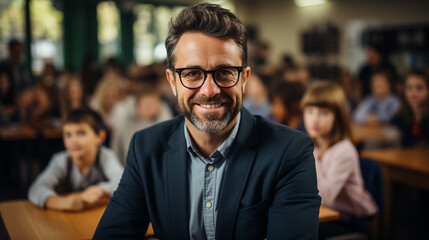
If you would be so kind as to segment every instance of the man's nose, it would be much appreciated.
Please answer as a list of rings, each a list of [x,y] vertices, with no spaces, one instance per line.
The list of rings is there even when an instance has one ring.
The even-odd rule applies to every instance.
[[[220,93],[221,91],[220,87],[216,84],[212,74],[207,74],[207,77],[204,83],[200,88],[199,91],[206,96],[209,97],[215,96],[215,95]]]

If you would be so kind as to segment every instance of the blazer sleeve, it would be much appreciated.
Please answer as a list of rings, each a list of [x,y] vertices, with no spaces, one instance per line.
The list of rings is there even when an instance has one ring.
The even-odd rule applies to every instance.
[[[138,162],[138,157],[136,153],[136,146],[142,145],[136,140],[137,138],[135,134],[131,141],[127,157],[126,166],[118,187],[110,201],[98,225],[95,233],[92,239],[143,239],[147,230],[149,219],[145,195],[144,196],[141,174]]]
[[[317,239],[318,234],[319,216],[319,211],[321,200],[318,194],[316,173],[315,168],[315,162],[313,154],[313,144],[310,138],[302,134],[296,135],[294,139],[283,154],[282,161],[277,174],[277,183],[275,189],[276,193],[269,211],[267,233],[267,239]]]

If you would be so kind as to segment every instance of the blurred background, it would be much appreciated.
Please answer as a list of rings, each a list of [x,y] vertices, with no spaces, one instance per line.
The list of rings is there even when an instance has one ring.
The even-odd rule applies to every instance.
[[[201,1],[169,0],[154,1],[134,0],[111,1],[91,0],[0,0],[0,177],[1,181],[0,200],[25,198],[29,185],[47,164],[53,154],[64,149],[62,142],[61,121],[69,110],[88,105],[103,116],[109,135],[105,145],[114,149],[123,164],[129,140],[134,131],[171,118],[179,113],[173,96],[165,78],[166,54],[164,42],[168,32],[168,23],[185,7]],[[399,0],[382,1],[360,0],[219,0],[209,2],[218,4],[230,10],[238,16],[248,28],[249,64],[258,79],[251,83],[246,95],[248,107],[272,120],[291,126],[298,122],[291,118],[286,121],[274,107],[275,94],[293,96],[293,93],[276,93],[271,89],[280,82],[299,82],[302,86],[302,93],[296,97],[298,102],[308,84],[313,81],[324,80],[336,82],[342,86],[348,98],[350,110],[354,110],[370,92],[370,74],[365,69],[387,70],[391,74],[392,93],[402,97],[404,78],[410,70],[415,68],[427,70],[429,65],[429,0]],[[396,239],[418,239],[424,235],[426,222],[419,221],[425,216],[412,221],[410,216],[424,208],[427,214],[427,201],[424,205],[418,193],[410,193],[415,195],[416,202],[398,197],[398,219],[395,223]],[[362,134],[355,142],[359,150],[397,147],[401,145],[397,130],[384,123],[375,127],[382,129],[381,137],[374,138],[365,134],[367,129],[354,131]],[[267,105],[257,105],[260,101]]]

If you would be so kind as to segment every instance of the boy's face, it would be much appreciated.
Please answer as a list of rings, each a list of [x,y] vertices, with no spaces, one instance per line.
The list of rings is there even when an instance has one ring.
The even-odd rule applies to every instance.
[[[390,85],[388,79],[383,75],[381,74],[377,74],[372,77],[372,93],[377,97],[383,97],[389,94],[390,90]]]
[[[91,156],[96,152],[99,145],[103,142],[104,138],[101,132],[97,134],[88,123],[81,122],[83,123],[65,123],[63,127],[63,139],[65,147],[73,159],[79,159]]]

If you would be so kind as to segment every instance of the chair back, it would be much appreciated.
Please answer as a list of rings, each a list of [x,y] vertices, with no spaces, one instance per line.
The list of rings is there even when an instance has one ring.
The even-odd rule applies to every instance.
[[[365,158],[360,158],[360,166],[365,188],[371,195],[376,203],[380,211],[384,208],[384,187],[383,174],[379,163],[371,159]]]

